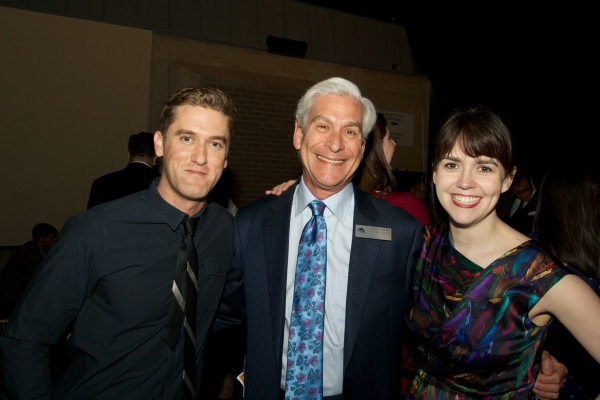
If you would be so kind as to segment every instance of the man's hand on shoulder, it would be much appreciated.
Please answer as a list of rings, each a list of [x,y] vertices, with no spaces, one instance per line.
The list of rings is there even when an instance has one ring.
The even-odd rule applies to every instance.
[[[543,351],[541,369],[537,377],[534,389],[533,390],[539,400],[558,399],[560,389],[566,380],[565,378],[568,372],[568,370],[565,365],[561,363],[549,353],[547,351]]]
[[[288,181],[280,184],[276,186],[272,189],[271,190],[267,190],[264,192],[268,195],[270,194],[274,195],[279,196],[295,183],[295,180],[290,180]]]

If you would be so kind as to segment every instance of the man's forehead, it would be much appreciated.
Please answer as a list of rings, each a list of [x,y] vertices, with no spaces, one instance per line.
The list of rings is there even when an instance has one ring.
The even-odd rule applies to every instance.
[[[205,121],[214,122],[216,117],[217,119],[221,118],[225,119],[229,134],[230,125],[230,121],[228,116],[224,114],[221,110],[217,110],[212,108],[198,105],[184,104],[175,108],[169,129],[172,125],[180,124],[184,118],[188,121],[192,121],[198,118],[204,119]],[[185,113],[185,116],[181,115]]]
[[[311,121],[319,119],[329,119],[332,112],[340,112],[345,113],[345,122],[360,125],[363,117],[363,111],[361,103],[353,97],[348,95],[326,94],[328,95],[320,95],[316,97],[310,111]]]

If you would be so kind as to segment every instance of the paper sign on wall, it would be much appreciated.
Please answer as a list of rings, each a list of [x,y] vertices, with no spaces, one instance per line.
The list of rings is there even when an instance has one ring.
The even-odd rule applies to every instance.
[[[385,116],[388,122],[388,128],[392,139],[396,140],[398,146],[413,147],[414,131],[414,114],[409,114],[400,112],[377,110]]]

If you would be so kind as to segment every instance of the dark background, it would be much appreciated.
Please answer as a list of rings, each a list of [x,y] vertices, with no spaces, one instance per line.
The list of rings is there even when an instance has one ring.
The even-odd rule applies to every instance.
[[[312,3],[403,25],[406,29],[419,74],[429,77],[433,88],[431,109],[430,132],[433,137],[442,118],[454,108],[483,105],[490,108],[502,117],[513,133],[515,145],[514,161],[528,169],[539,182],[549,166],[562,163],[579,163],[585,166],[590,174],[597,175],[598,169],[595,116],[596,90],[592,87],[598,63],[593,55],[598,52],[598,33],[591,23],[592,10],[571,2],[547,2],[535,4],[489,2],[450,4],[452,2],[413,1],[409,2],[372,0],[361,4],[335,0],[306,0]]]

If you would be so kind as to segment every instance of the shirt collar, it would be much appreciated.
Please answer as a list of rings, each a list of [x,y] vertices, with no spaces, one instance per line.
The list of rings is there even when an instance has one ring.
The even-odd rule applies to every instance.
[[[131,161],[130,164],[141,164],[146,166],[152,169],[152,166],[147,163],[146,163],[142,161]]]
[[[149,200],[154,206],[161,217],[170,227],[174,232],[178,227],[182,221],[187,215],[187,214],[179,210],[168,203],[163,199],[158,191],[157,186],[160,180],[160,177],[153,180],[146,192]],[[199,218],[197,229],[202,227],[208,206],[207,202],[199,212],[190,217],[193,218]]]
[[[339,192],[323,200],[326,206],[338,220],[338,221],[343,222],[348,212],[347,212],[350,207],[354,193],[353,186],[350,182]],[[312,201],[316,199],[315,197],[306,186],[302,177],[295,193],[295,207],[294,214],[296,218],[308,205]]]

